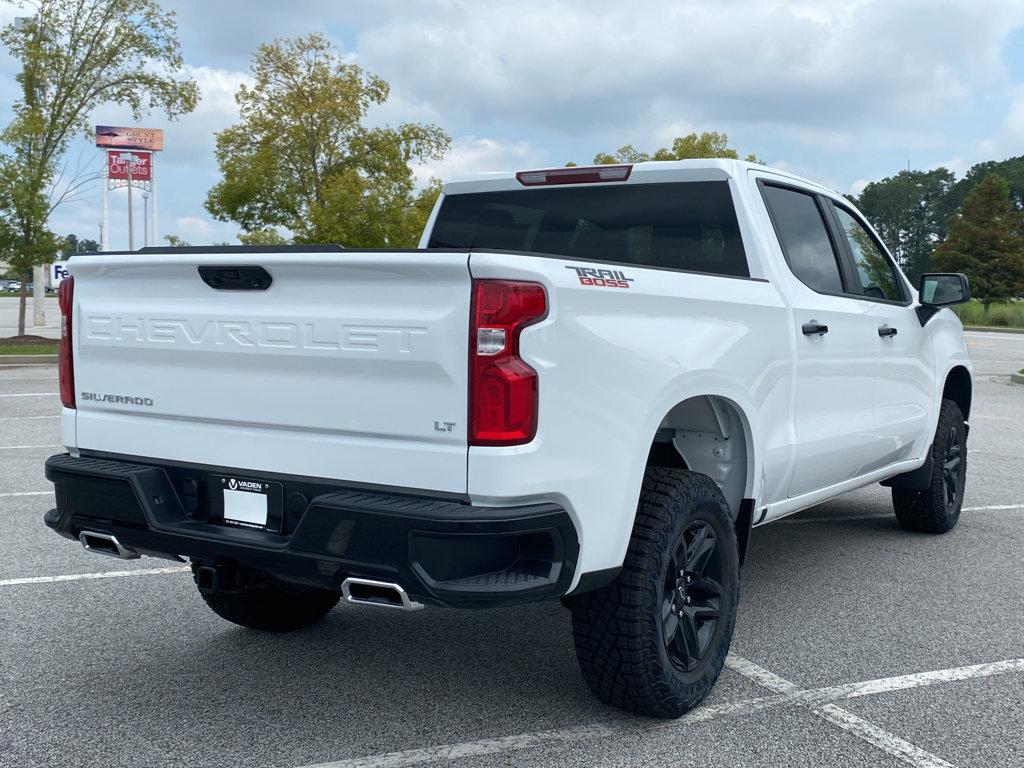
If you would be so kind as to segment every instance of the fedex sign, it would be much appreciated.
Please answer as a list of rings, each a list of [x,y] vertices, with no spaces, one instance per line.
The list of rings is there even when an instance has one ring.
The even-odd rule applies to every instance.
[[[150,181],[152,177],[151,155],[147,153],[115,151],[107,151],[108,178],[125,180],[129,179],[129,165],[131,169],[131,177],[133,181]]]
[[[50,286],[54,288],[58,287],[64,278],[70,277],[70,273],[67,268],[67,261],[63,262],[55,262],[50,265]]]

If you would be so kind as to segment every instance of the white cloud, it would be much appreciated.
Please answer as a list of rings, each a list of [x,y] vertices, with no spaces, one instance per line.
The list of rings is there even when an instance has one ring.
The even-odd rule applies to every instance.
[[[996,135],[979,141],[978,152],[985,158],[1002,158],[1009,155],[1016,155],[1024,153],[1024,86],[1017,86],[1009,89],[1009,107]]]
[[[541,154],[527,142],[466,136],[455,139],[449,152],[443,160],[426,163],[414,169],[418,184],[423,185],[433,176],[444,180],[463,173],[479,171],[517,170],[534,166],[540,162]]]
[[[205,234],[210,232],[211,226],[209,222],[203,218],[191,216],[177,217],[175,222],[179,230],[185,231],[191,234]]]
[[[858,179],[851,183],[848,193],[858,197],[864,189],[872,180]]]
[[[201,98],[196,110],[174,122],[158,121],[165,129],[165,153],[161,159],[173,163],[178,166],[193,165],[209,168],[213,163],[214,135],[238,120],[238,108],[233,97],[241,84],[253,82],[251,76],[245,72],[193,65],[186,65],[183,74],[194,79],[200,90]]]
[[[359,38],[360,61],[417,94],[446,115],[485,126],[523,120],[563,133],[634,124],[638,117],[671,111],[691,122],[769,120],[777,124],[831,126],[853,131],[882,119],[923,117],[970,106],[975,85],[1004,78],[998,43],[1013,25],[1024,22],[1024,6],[985,0],[965,4],[951,1],[797,3],[753,0],[703,4],[550,3],[544,0],[521,0],[515,6],[452,2],[417,5],[364,31]]]
[[[744,0],[669,3],[646,0],[625,4],[608,0],[519,0],[513,5],[454,0],[427,0],[414,4],[390,0],[293,0],[286,4],[253,3],[249,0],[160,0],[178,14],[182,51],[203,95],[197,111],[171,124],[158,115],[146,121],[166,129],[166,151],[157,158],[163,233],[183,222],[178,234],[197,243],[233,239],[237,226],[204,219],[203,196],[220,177],[213,155],[214,133],[237,121],[236,90],[246,80],[251,53],[261,43],[314,31],[327,33],[351,59],[392,83],[392,98],[367,116],[371,125],[415,121],[436,123],[457,137],[446,159],[414,169],[421,185],[431,176],[449,177],[467,171],[560,165],[568,160],[587,163],[596,151],[613,151],[627,142],[649,152],[690,131],[723,130],[740,153],[754,152],[773,164],[839,189],[858,191],[869,180],[896,173],[911,157],[914,167],[933,167],[938,159],[960,174],[976,161],[1024,153],[1024,84],[1013,84],[1003,59],[1009,33],[1024,24],[1024,4],[1018,0]],[[99,193],[91,204],[62,207],[54,221],[57,231],[95,231]],[[17,99],[16,63],[0,50],[0,105]],[[129,120],[123,108],[97,110],[97,122],[119,123]],[[113,235],[122,227],[123,206],[119,200],[111,213]],[[0,23],[10,16],[11,3],[0,0]],[[9,109],[0,113],[0,126],[9,120]]]

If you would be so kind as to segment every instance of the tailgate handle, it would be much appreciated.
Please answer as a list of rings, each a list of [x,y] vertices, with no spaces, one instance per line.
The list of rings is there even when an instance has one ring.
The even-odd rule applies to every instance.
[[[259,266],[199,266],[198,271],[201,278],[210,287],[217,290],[265,290],[271,286],[272,279],[269,273],[263,268]]]

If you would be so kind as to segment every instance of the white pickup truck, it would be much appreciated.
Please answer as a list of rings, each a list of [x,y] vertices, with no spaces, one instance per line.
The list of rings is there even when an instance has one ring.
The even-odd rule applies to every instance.
[[[803,179],[742,161],[703,160],[481,174],[451,181],[432,213],[419,249],[366,251],[329,246],[185,248],[75,256],[59,293],[66,326],[60,353],[63,453],[46,461],[58,502],[45,524],[91,551],[129,559],[144,555],[190,561],[201,596],[220,617],[261,630],[295,630],[319,620],[340,601],[409,610],[431,605],[486,607],[560,597],[571,611],[579,665],[592,692],[617,707],[659,716],[675,717],[701,701],[722,669],[736,618],[739,575],[751,529],[867,484],[891,485],[896,518],[910,531],[943,533],[957,523],[964,490],[973,378],[960,322],[946,306],[968,300],[968,285],[960,274],[928,274],[914,291],[864,218],[840,195]]]

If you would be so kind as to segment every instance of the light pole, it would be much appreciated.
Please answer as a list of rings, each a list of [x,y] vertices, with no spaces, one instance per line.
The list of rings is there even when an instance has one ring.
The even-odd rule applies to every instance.
[[[144,248],[149,246],[149,200],[150,196],[148,192],[144,190],[142,193],[143,203],[144,238],[143,245]]]
[[[134,251],[133,212],[132,180],[133,176],[132,172],[135,158],[134,154],[130,153],[120,153],[119,160],[127,164],[128,213],[128,229],[129,251]]]

